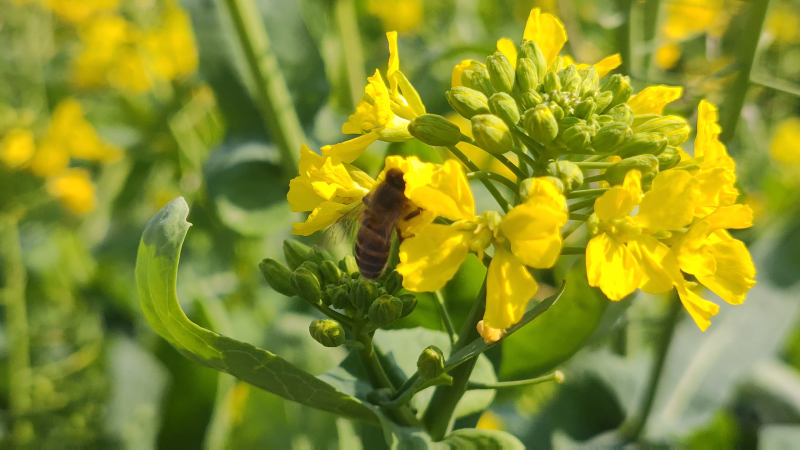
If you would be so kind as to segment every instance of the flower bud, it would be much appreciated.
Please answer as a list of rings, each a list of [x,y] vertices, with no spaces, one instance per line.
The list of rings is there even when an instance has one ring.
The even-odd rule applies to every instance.
[[[632,88],[630,85],[629,78],[618,74],[616,74],[611,76],[602,89],[603,92],[610,92],[612,95],[612,99],[608,107],[613,107],[619,104],[626,103],[632,94]],[[602,112],[603,110],[598,110]]]
[[[591,66],[588,68],[579,70],[578,73],[581,78],[581,85],[579,95],[583,97],[584,96],[599,89],[599,77],[595,69]]]
[[[566,129],[561,136],[561,140],[568,150],[575,152],[581,152],[590,146],[593,134],[593,130],[591,126],[579,124]]]
[[[557,121],[562,119],[565,115],[564,109],[556,102],[546,102],[548,108],[550,109]]]
[[[351,306],[348,286],[343,285],[337,286],[329,286],[325,289],[330,300],[330,303],[333,308],[340,310],[344,310]]]
[[[319,279],[310,271],[303,267],[298,267],[290,276],[290,284],[300,298],[312,304],[317,304],[320,299],[321,291]]]
[[[368,309],[375,298],[378,290],[368,280],[362,279],[354,283],[350,290],[350,299],[351,305],[357,309],[362,310]]]
[[[334,285],[338,283],[342,275],[342,273],[335,263],[329,260],[324,260],[319,266],[320,271],[322,275],[322,280],[327,284],[332,284]]]
[[[289,269],[273,259],[268,259],[263,260],[259,265],[260,271],[270,286],[276,291],[284,295],[292,297],[298,294],[292,287],[289,279],[292,273]]]
[[[475,61],[471,66],[471,70],[468,70],[462,73],[462,83],[466,86],[478,91],[482,92],[488,96],[492,95],[496,92],[495,88],[492,86],[490,76],[486,66]]]
[[[384,287],[388,293],[392,295],[396,295],[402,288],[402,282],[403,278],[395,269],[386,276],[384,283]]]
[[[369,307],[368,316],[369,320],[375,325],[382,328],[390,325],[402,316],[403,308],[403,304],[402,300],[389,294],[378,297]]]
[[[623,158],[626,158],[638,155],[647,154],[658,155],[667,147],[668,141],[666,137],[658,133],[636,132],[628,142],[618,147],[616,154]]]
[[[493,95],[489,99],[489,106],[491,113],[499,117],[510,127],[515,127],[520,120],[520,114],[516,102],[509,94],[503,93],[498,93]]]
[[[613,94],[610,92],[599,92],[594,98],[596,106],[596,113],[601,113],[610,105],[613,100]]]
[[[636,127],[635,132],[658,132],[666,137],[670,146],[675,146],[679,145],[687,140],[691,130],[688,124],[684,118],[672,115],[670,116],[665,116],[652,119]]]
[[[571,65],[558,72],[558,76],[562,87],[561,91],[578,94],[580,90],[582,81],[575,66]]]
[[[328,252],[319,248],[319,247],[315,245],[310,250],[305,260],[313,262],[319,266],[323,261],[328,260],[333,260],[332,255]]]
[[[283,249],[287,265],[290,270],[295,270],[300,264],[306,260],[311,248],[295,240],[285,240],[283,243]]]
[[[462,86],[457,87],[453,87],[446,95],[448,102],[453,108],[457,112],[463,117],[469,119],[478,114],[486,114],[490,113],[487,97],[482,93],[476,90],[467,88]]]
[[[519,91],[523,92],[536,89],[539,83],[538,74],[534,62],[528,58],[522,58],[517,61],[516,74],[516,85]]]
[[[610,153],[615,150],[615,148],[630,139],[632,135],[632,130],[624,123],[619,123],[613,122],[609,124],[602,126],[595,135],[592,141],[592,148],[599,153]]]
[[[415,295],[408,293],[409,294],[404,294],[397,297],[403,302],[403,308],[402,313],[400,318],[405,317],[412,313],[415,308],[417,304],[417,299]]]
[[[524,127],[531,138],[542,144],[547,144],[554,140],[558,132],[558,122],[550,109],[545,104],[539,104],[535,108],[527,110],[524,117]]]
[[[680,153],[678,149],[674,147],[667,147],[666,149],[657,155],[656,155],[659,162],[659,171],[664,171],[674,167],[681,161],[681,157]]]
[[[607,115],[596,115],[591,118],[591,124],[599,129],[603,126],[608,125],[614,122],[612,117]]]
[[[501,92],[510,93],[514,87],[515,75],[515,71],[504,54],[497,52],[495,54],[488,57],[486,65],[490,76],[490,80],[495,90]]]
[[[574,107],[574,116],[584,119],[589,119],[594,113],[596,109],[596,104],[592,98],[585,98]]]
[[[438,377],[445,372],[444,367],[445,361],[443,353],[438,347],[431,345],[426,348],[420,355],[417,362],[418,372],[423,380],[430,380]]]
[[[518,54],[519,58],[526,58],[531,60],[536,70],[537,78],[540,82],[543,80],[548,68],[546,59],[540,48],[532,41],[524,40],[520,46]]]
[[[647,114],[639,114],[634,116],[633,122],[631,126],[635,129],[646,122],[650,121],[650,120],[662,117],[661,114],[649,113]]]
[[[633,123],[634,114],[631,108],[626,104],[620,104],[610,109],[606,114],[612,117],[614,122],[624,123],[629,126]]]
[[[527,110],[531,109],[540,104],[544,101],[544,100],[541,94],[534,90],[529,90],[524,92],[521,96],[521,102],[523,107]]]
[[[326,347],[337,347],[343,344],[345,340],[345,333],[343,328],[337,321],[330,319],[319,319],[313,321],[309,327],[309,331],[313,339]]]
[[[582,171],[575,163],[564,160],[550,162],[547,167],[547,173],[561,180],[562,184],[567,190],[561,193],[567,193],[573,191],[583,184],[584,178]]]
[[[515,140],[505,122],[497,116],[490,114],[483,114],[472,117],[471,121],[473,138],[479,147],[492,154],[499,155],[511,151],[515,148]]]
[[[544,76],[543,87],[545,92],[560,91],[562,87],[561,82],[558,76],[553,72],[549,72]]]
[[[339,261],[338,265],[341,270],[349,275],[357,274],[359,271],[355,258],[351,255],[346,255],[343,259]]]
[[[458,126],[441,116],[433,114],[425,114],[415,118],[409,123],[408,128],[409,133],[423,143],[433,146],[453,146],[462,140],[463,136]]]
[[[639,155],[629,158],[627,158],[609,167],[606,171],[606,180],[612,185],[618,185],[623,183],[626,174],[631,170],[639,170],[642,176],[641,180],[643,190],[649,190],[652,185],[653,178],[658,174],[659,161],[654,155]]]
[[[310,261],[305,261],[297,268],[303,268],[309,271],[319,280],[321,285],[323,283],[322,272],[317,264]]]
[[[536,180],[546,180],[552,183],[558,190],[561,193],[565,193],[564,184],[559,178],[552,176],[544,176],[542,177],[536,177],[524,179],[520,184],[520,188],[519,189],[522,202],[528,201],[537,191],[533,190]]]

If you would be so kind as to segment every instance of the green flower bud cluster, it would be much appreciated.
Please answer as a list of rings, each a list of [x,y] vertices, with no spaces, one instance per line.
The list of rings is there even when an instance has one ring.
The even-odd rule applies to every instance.
[[[337,262],[330,253],[315,246],[309,247],[297,241],[287,239],[283,246],[286,266],[273,259],[264,259],[259,266],[264,278],[275,291],[290,297],[299,297],[323,312],[329,311],[338,318],[343,314],[350,318],[355,318],[374,329],[389,326],[397,320],[410,314],[416,308],[417,300],[413,294],[407,293],[400,294],[402,287],[402,276],[396,271],[391,271],[379,280],[369,280],[361,277],[355,259],[350,254]],[[340,343],[335,325],[342,327],[336,320],[313,321],[310,330],[313,338],[326,346],[339,346],[344,340],[344,334],[342,330]]]
[[[687,139],[690,129],[682,117],[654,114],[636,115],[627,104],[633,92],[629,78],[621,75],[611,75],[603,83],[593,67],[579,69],[574,65],[563,67],[561,58],[548,67],[541,49],[533,41],[523,41],[518,50],[518,59],[514,68],[503,54],[498,52],[488,57],[485,64],[475,61],[461,74],[461,86],[453,87],[445,96],[455,111],[471,121],[473,135],[476,145],[493,154],[522,151],[522,142],[539,152],[546,150],[554,159],[559,155],[573,154],[594,155],[618,155],[624,158],[648,154],[656,157],[669,148],[674,148]],[[660,166],[667,167],[673,164],[675,152],[671,151]],[[519,140],[521,130],[532,139]]]

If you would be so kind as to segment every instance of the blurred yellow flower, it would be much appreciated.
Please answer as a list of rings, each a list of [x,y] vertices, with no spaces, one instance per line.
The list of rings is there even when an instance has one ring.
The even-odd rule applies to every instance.
[[[17,128],[7,132],[0,143],[0,161],[9,168],[14,169],[21,167],[30,160],[35,151],[34,135],[30,130]]]
[[[43,0],[44,5],[51,9],[57,17],[65,21],[78,23],[83,22],[99,14],[114,11],[119,7],[120,0]]]
[[[47,178],[60,173],[68,167],[70,160],[68,151],[65,147],[58,145],[54,142],[50,141],[43,141],[38,147],[30,163],[30,169],[33,174],[41,178]]]
[[[149,31],[144,38],[145,46],[151,57],[155,76],[161,79],[171,80],[191,74],[196,71],[198,63],[198,55],[190,19],[185,11],[170,2],[166,9],[159,28]]]
[[[722,35],[733,13],[733,6],[729,0],[681,0],[683,1],[665,2],[663,14],[665,18],[660,30],[661,37],[664,42],[656,54],[656,63],[663,69],[671,69],[680,58],[681,52],[680,42],[694,35],[704,33],[717,37]]]
[[[796,7],[788,3],[782,3],[773,10],[768,19],[766,25],[767,29],[772,33],[777,41],[792,44],[796,44],[800,43],[800,14]]]
[[[92,161],[107,162],[115,161],[121,157],[122,153],[120,149],[101,141],[94,128],[84,117],[83,108],[76,99],[66,99],[57,105],[51,116],[51,121],[46,134],[45,140],[67,149],[68,154],[74,158]]]
[[[779,123],[775,128],[769,151],[772,158],[779,163],[793,165],[800,164],[800,118],[796,117],[790,117]]]
[[[501,417],[495,413],[490,410],[486,410],[480,417],[477,424],[476,423],[476,428],[480,429],[495,430],[505,430],[505,425]]]
[[[48,193],[61,202],[68,210],[77,215],[83,215],[94,209],[96,205],[95,187],[91,180],[91,176],[87,170],[78,168],[75,168],[64,171],[59,175],[48,181],[47,186]]]
[[[419,26],[422,20],[424,12],[424,6],[422,0],[369,0],[367,9],[370,14],[379,18],[381,21],[385,30],[392,30],[402,33],[416,30]]]

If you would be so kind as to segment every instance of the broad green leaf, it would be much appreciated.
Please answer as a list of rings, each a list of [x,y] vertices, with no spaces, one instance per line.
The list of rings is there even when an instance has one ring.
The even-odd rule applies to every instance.
[[[542,374],[554,368],[568,359],[581,348],[599,325],[610,302],[599,290],[589,287],[586,277],[584,258],[579,258],[566,277],[566,287],[561,299],[538,319],[503,340],[503,360],[500,371],[500,379],[511,379]]]
[[[232,375],[255,386],[292,401],[345,416],[368,421],[376,422],[375,414],[370,408],[357,399],[342,393],[332,386],[290,364],[272,353],[218,334],[199,326],[188,319],[181,308],[176,295],[176,285],[178,262],[182,245],[190,225],[186,220],[190,209],[182,197],[170,202],[150,220],[141,238],[136,267],[136,277],[141,306],[146,319],[152,328],[186,357],[198,363]]]
[[[510,434],[503,431],[495,430],[473,429],[461,429],[455,431],[446,437],[442,442],[453,449],[464,449],[466,448],[508,450],[517,449],[523,449],[526,447],[517,438]]]

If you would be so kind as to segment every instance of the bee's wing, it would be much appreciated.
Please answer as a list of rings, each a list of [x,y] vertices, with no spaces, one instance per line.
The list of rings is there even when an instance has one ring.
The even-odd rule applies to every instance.
[[[333,246],[342,242],[351,242],[355,240],[359,223],[358,219],[365,206],[362,204],[352,209],[327,228],[323,236],[323,243],[327,246]]]

